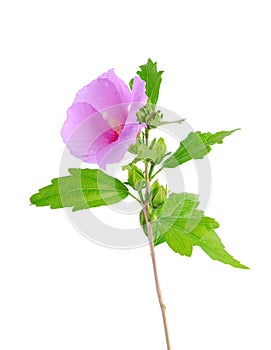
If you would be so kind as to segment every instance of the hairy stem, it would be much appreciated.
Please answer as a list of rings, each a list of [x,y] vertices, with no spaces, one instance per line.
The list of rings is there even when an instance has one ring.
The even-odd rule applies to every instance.
[[[153,240],[153,236],[152,225],[150,220],[148,208],[150,195],[150,188],[149,167],[149,163],[147,160],[145,163],[145,175],[146,185],[145,200],[143,204],[143,209],[146,222],[149,243],[151,255],[153,269],[157,294],[162,314],[165,334],[167,346],[167,350],[171,350],[170,341],[168,327],[166,315],[166,309],[165,305],[163,301],[161,290],[159,282],[157,267],[156,261],[154,244]],[[145,139],[146,145],[148,145],[149,135],[149,131],[146,127]]]

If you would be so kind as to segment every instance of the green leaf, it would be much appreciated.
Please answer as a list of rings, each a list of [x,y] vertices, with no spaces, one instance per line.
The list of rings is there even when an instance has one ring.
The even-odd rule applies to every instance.
[[[243,265],[237,260],[232,257],[226,250],[220,239],[214,230],[220,226],[213,218],[205,217],[203,212],[197,209],[198,204],[199,204],[197,195],[186,193],[176,194],[172,193],[166,200],[161,210],[157,213],[157,217],[153,224],[153,228],[155,232],[156,239],[165,240],[172,250],[182,255],[191,257],[193,249],[193,246],[198,246],[213,259],[238,268],[248,269]]]
[[[162,80],[161,76],[162,76],[163,71],[157,71],[157,63],[152,61],[151,59],[148,59],[147,64],[140,66],[140,71],[136,72],[142,80],[146,82],[146,94],[148,97],[148,103],[154,104],[155,105],[157,103],[159,94],[160,86]]]
[[[73,207],[73,211],[85,209],[92,207],[114,204],[124,199],[128,196],[128,189],[123,183],[99,170],[95,169],[77,169],[73,168],[68,170],[71,175],[53,179],[52,184],[41,189],[29,199],[31,203],[37,206],[49,206],[53,209],[67,207]]]
[[[179,238],[179,234],[181,231],[184,235],[186,231],[186,225],[188,226],[187,230],[191,229],[193,222],[192,218],[193,218],[192,214],[198,204],[198,196],[193,194],[183,193],[179,195],[172,194],[167,198],[164,205],[160,211],[158,211],[156,221],[153,222],[153,230],[155,233],[156,240],[162,241],[167,241],[168,245],[176,252],[180,253],[182,255],[191,256],[192,252],[192,245],[185,235],[182,240]],[[202,212],[198,211],[199,219],[196,221],[200,220],[203,215]],[[182,211],[182,217],[179,216]],[[197,219],[197,218],[194,214],[194,219]]]
[[[132,90],[134,81],[134,78],[133,78],[129,81],[129,85],[131,91]]]
[[[173,168],[178,166],[192,159],[201,159],[212,150],[211,145],[218,144],[222,144],[225,137],[230,135],[237,130],[241,129],[235,129],[230,131],[223,131],[212,134],[210,132],[206,133],[196,132],[192,132],[188,135],[186,139],[180,142],[180,147],[167,159],[163,163],[163,168]]]

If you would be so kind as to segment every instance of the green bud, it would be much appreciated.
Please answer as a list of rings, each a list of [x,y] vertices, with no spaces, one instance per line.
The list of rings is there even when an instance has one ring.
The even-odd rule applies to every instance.
[[[163,138],[159,138],[157,142],[156,139],[152,140],[151,144],[148,146],[144,143],[140,135],[136,140],[136,144],[130,145],[128,151],[133,154],[137,155],[133,163],[142,160],[147,160],[151,162],[153,164],[158,164],[164,159],[166,152],[166,146],[164,141]]]
[[[167,196],[167,187],[164,187],[159,184],[158,180],[156,180],[151,187],[151,199],[153,207],[153,208],[157,208],[161,206],[165,201]]]
[[[156,156],[156,158],[154,162],[154,164],[158,164],[164,159],[166,152],[166,145],[163,138],[159,138],[157,142],[155,142],[151,149],[155,152]]]
[[[145,123],[150,128],[156,128],[160,123],[163,117],[163,114],[159,111],[156,110],[156,106],[151,104],[147,104],[147,105],[139,109],[139,110],[137,113],[137,118],[139,123]]]
[[[142,190],[145,186],[145,180],[144,175],[141,169],[139,169],[136,165],[132,163],[122,167],[123,170],[128,170],[128,182],[131,187],[136,190]]]

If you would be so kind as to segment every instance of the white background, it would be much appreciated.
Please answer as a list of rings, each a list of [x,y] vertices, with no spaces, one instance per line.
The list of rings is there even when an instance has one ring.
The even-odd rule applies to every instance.
[[[159,307],[156,298],[148,247],[126,251],[112,250],[93,244],[78,233],[70,223],[62,210],[30,207],[28,197],[58,174],[63,146],[59,131],[77,90],[103,72],[114,66],[118,75],[128,82],[140,64],[144,64],[148,57],[158,61],[159,67],[165,70],[159,103],[186,118],[195,129],[212,132],[239,127],[243,130],[225,140],[224,145],[215,146],[210,156],[212,171],[212,197],[206,213],[221,222],[219,233],[228,250],[252,269],[248,271],[238,270],[211,260],[198,248],[191,259],[172,253],[166,245],[156,248],[159,272],[167,309],[173,350],[209,350],[270,349],[270,226],[270,130],[271,58],[270,37],[271,29],[269,1],[148,1],[25,1],[4,1],[0,8],[1,58],[1,225],[0,258],[0,348],[4,350],[31,349],[48,350],[73,349],[166,350]]]

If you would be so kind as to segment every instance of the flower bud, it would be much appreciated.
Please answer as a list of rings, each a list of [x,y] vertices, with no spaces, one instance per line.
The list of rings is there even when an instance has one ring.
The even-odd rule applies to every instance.
[[[140,190],[144,188],[145,186],[145,180],[144,175],[141,169],[139,169],[136,165],[132,163],[122,167],[123,170],[128,170],[128,182],[131,187],[136,190]]]
[[[163,114],[159,111],[156,110],[156,106],[151,104],[147,104],[147,105],[139,109],[139,110],[137,113],[137,117],[138,121],[141,125],[142,123],[146,124],[149,128],[155,128],[160,124],[162,117],[163,119]]]
[[[158,164],[164,159],[166,152],[166,145],[163,138],[159,138],[157,142],[156,141],[152,147],[152,149],[155,153],[156,154],[156,158],[154,164]]]
[[[158,180],[156,180],[153,184],[151,188],[151,199],[153,208],[157,208],[163,204],[164,203],[167,196],[167,187],[164,187],[159,184]]]

